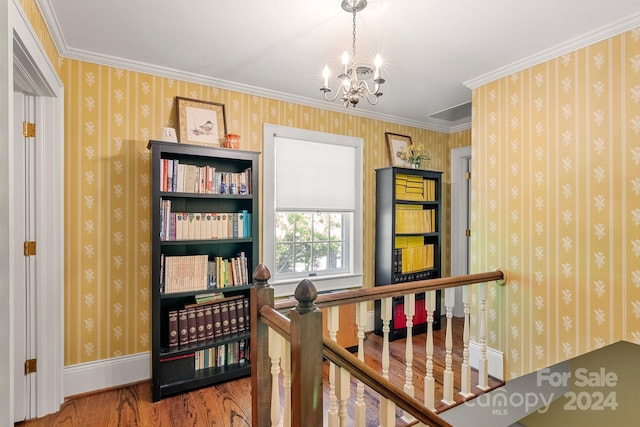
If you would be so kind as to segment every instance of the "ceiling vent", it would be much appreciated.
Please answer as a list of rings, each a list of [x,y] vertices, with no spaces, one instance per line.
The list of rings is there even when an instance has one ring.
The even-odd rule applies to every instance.
[[[471,116],[471,102],[468,102],[430,115],[429,117],[444,120],[451,122],[457,122],[467,118],[470,122]]]

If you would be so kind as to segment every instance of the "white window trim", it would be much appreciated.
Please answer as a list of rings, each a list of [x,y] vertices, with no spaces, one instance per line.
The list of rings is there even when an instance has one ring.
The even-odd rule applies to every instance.
[[[363,159],[363,140],[359,138],[268,124],[264,124],[263,131],[264,150],[263,155],[263,223],[261,240],[262,244],[263,263],[271,270],[275,264],[275,165],[275,137],[291,138],[322,143],[329,143],[356,147],[356,162],[359,169],[356,179],[356,207],[353,226],[353,244],[350,249],[353,269],[352,273],[324,277],[318,276],[309,278],[314,284],[318,292],[325,292],[362,287],[363,281],[362,265],[363,239],[363,203],[362,199]],[[278,281],[271,279],[270,284],[274,287],[276,297],[291,296],[300,280],[290,281]],[[301,161],[312,161],[312,159],[304,159]]]

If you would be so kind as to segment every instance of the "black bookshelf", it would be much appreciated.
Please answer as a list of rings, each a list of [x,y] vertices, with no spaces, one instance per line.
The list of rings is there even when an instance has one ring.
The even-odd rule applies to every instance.
[[[251,375],[251,369],[249,357],[250,333],[247,322],[244,331],[182,345],[170,345],[170,329],[169,312],[195,304],[198,295],[213,293],[223,297],[239,297],[249,298],[253,272],[258,264],[259,245],[258,234],[259,221],[258,212],[259,206],[258,197],[259,157],[258,152],[158,141],[149,141],[148,148],[151,152],[152,260],[151,288],[152,302],[152,400],[157,401],[168,396]],[[229,283],[224,288],[219,281],[206,289],[177,291],[165,289],[163,263],[166,257],[177,256],[206,255],[208,260],[236,258],[241,252],[246,258],[246,282]],[[200,192],[161,183],[167,181],[166,161],[193,166],[202,169],[207,167],[234,179],[225,185],[224,192],[207,190]],[[167,219],[169,214],[184,213],[212,213],[230,215],[241,213],[250,215],[249,223],[241,222],[242,230],[232,229],[233,221],[223,234],[203,228],[202,234],[179,235]],[[217,366],[208,356],[216,354],[215,348],[226,352],[224,362]],[[196,367],[196,355],[201,356],[207,354],[207,367]],[[236,348],[243,350],[244,357],[237,357]],[[244,181],[236,180],[242,173]],[[238,184],[231,190],[231,182]]]
[[[442,172],[396,167],[387,167],[376,170],[376,238],[375,261],[375,287],[418,280],[423,280],[441,277],[442,187]],[[406,319],[404,315],[404,297],[395,297],[392,303],[392,316],[389,335],[390,340],[406,337]],[[413,322],[413,334],[422,333],[427,329],[424,293],[416,295],[416,307]],[[433,326],[434,330],[440,329],[441,293],[437,290]],[[379,300],[375,302],[375,333],[382,335],[381,304]],[[415,245],[418,249],[410,248],[406,252],[401,249],[406,245]],[[418,218],[421,222],[415,225],[412,220],[406,218]],[[409,177],[410,185],[404,177]],[[406,190],[407,186],[413,186],[410,190]]]

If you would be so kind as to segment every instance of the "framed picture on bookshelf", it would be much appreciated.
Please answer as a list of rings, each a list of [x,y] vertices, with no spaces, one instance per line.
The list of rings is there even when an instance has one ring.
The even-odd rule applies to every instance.
[[[221,146],[226,133],[226,122],[224,104],[180,97],[176,97],[178,120],[178,141],[182,143],[211,146]]]
[[[413,165],[406,159],[406,154],[412,145],[411,138],[410,136],[401,135],[389,132],[385,132],[385,135],[388,149],[391,166],[410,167]]]

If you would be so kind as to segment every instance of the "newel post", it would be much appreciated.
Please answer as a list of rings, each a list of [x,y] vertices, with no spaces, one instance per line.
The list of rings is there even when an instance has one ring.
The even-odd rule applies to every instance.
[[[268,282],[271,276],[268,268],[261,263],[255,270],[253,276],[255,285],[250,292],[250,324],[251,336],[250,345],[252,412],[252,425],[259,427],[271,425],[270,413],[271,409],[271,391],[272,387],[271,364],[269,353],[269,327],[260,318],[258,314],[261,307],[266,305],[272,307],[274,306],[274,290]]]
[[[322,426],[323,422],[322,348],[322,313],[314,303],[317,296],[316,288],[311,281],[304,279],[297,285],[294,295],[299,304],[290,312],[291,328],[291,355],[292,377],[292,426]]]

